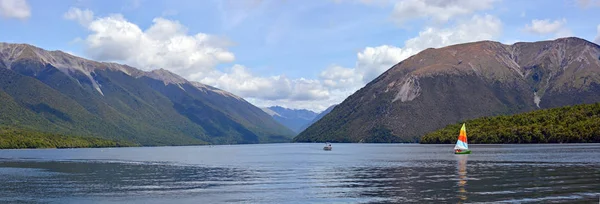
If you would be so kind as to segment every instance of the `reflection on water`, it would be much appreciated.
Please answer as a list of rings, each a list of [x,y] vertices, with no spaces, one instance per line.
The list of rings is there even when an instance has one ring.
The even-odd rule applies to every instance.
[[[458,196],[461,201],[461,203],[467,200],[467,192],[465,189],[465,187],[467,183],[467,164],[468,156],[470,155],[456,155],[457,159],[458,158],[457,162],[458,178]]]
[[[320,144],[285,144],[285,148],[275,145],[253,145],[202,147],[53,150],[0,151],[0,203],[28,202],[71,203],[404,203],[409,202],[418,203],[529,202],[597,202],[600,195],[600,145],[574,147],[570,149],[560,146],[528,146],[514,154],[497,147],[472,147],[478,153],[469,155],[454,155],[450,147],[421,145],[372,145],[338,144],[335,151],[323,152]],[[565,150],[571,153],[565,157]]]

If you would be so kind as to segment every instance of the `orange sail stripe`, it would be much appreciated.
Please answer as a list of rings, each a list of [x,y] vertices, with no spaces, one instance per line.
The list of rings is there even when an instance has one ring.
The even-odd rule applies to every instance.
[[[458,140],[462,141],[463,142],[467,143],[467,141],[466,132],[464,131],[460,131],[460,136],[459,134]]]
[[[464,123],[459,133],[459,135],[458,140],[463,142],[466,143],[467,143],[467,139],[466,130],[465,124]]]

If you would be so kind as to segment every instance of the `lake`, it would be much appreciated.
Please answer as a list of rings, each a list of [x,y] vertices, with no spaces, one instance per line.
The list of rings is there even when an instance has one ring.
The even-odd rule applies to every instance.
[[[391,144],[333,144],[333,151],[322,151],[323,144],[262,144],[258,145],[240,145],[74,149],[0,150],[0,202],[51,203],[394,203],[415,202],[419,203],[530,202],[565,202],[598,203],[600,199],[600,144],[487,145],[469,145],[473,152],[469,155],[454,155],[452,151],[453,145]]]

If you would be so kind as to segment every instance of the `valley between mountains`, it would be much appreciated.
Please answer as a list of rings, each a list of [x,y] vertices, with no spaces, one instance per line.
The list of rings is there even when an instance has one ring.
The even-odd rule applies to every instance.
[[[17,132],[39,132],[58,136],[52,138],[76,137],[80,141],[91,141],[98,144],[157,146],[162,145],[242,144],[288,142],[419,142],[422,136],[458,122],[484,117],[516,114],[543,109],[600,102],[600,46],[582,39],[573,37],[539,42],[521,42],[509,45],[491,41],[484,41],[427,49],[400,62],[341,102],[320,113],[304,110],[296,110],[277,106],[260,108],[229,92],[197,82],[187,80],[164,69],[145,71],[126,65],[88,60],[59,51],[49,51],[27,44],[0,43],[0,127]],[[80,138],[94,138],[103,139],[98,141]],[[10,137],[16,141],[20,137]]]

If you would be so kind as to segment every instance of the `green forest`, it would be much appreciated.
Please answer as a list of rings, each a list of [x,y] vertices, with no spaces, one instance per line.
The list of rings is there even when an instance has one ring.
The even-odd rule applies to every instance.
[[[116,141],[92,137],[70,136],[60,134],[46,133],[22,128],[8,127],[0,127],[0,149],[10,149],[33,148],[85,148],[108,147],[119,147],[136,146],[138,145],[125,141]]]
[[[466,123],[468,143],[472,144],[477,143],[485,144],[500,143],[581,143],[600,142],[600,103],[595,103],[540,110],[524,113],[506,116],[485,117],[461,122],[447,126],[443,128],[427,134],[421,138],[420,143],[427,144],[454,143],[456,142],[462,123]]]

